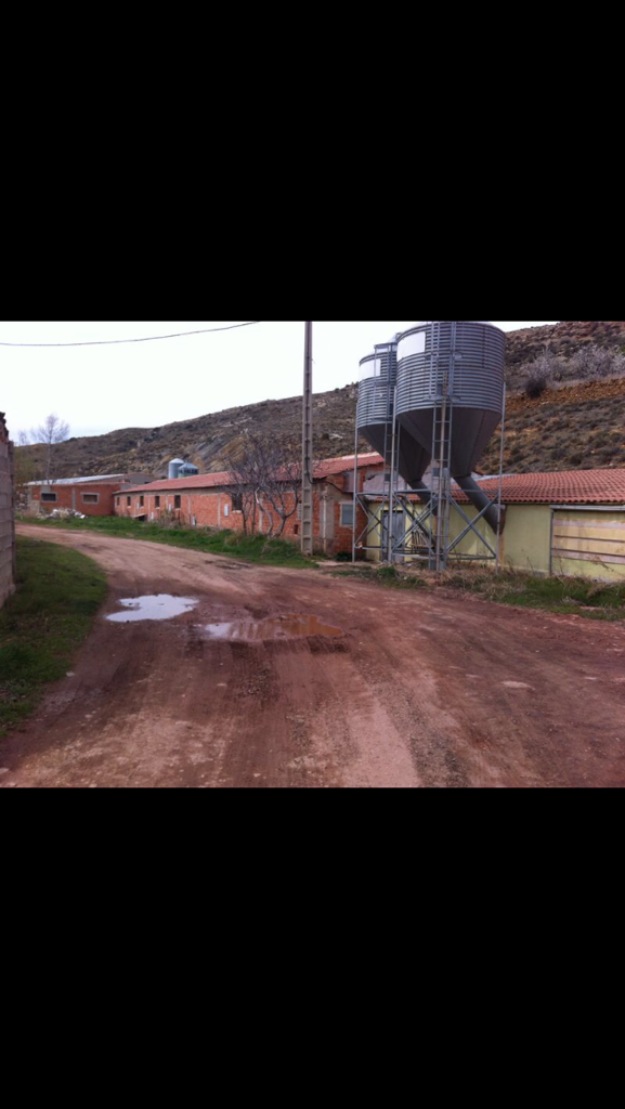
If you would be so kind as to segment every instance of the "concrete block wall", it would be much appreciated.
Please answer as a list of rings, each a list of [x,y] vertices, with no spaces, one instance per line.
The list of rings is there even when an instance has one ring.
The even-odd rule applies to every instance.
[[[14,504],[13,463],[13,447],[5,421],[5,414],[0,412],[0,608],[4,603],[7,597],[14,591],[16,574],[15,569],[15,527]]]

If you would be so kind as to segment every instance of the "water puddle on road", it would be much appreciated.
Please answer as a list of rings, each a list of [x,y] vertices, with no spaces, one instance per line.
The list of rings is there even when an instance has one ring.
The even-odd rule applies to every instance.
[[[144,620],[162,620],[172,618],[195,607],[198,603],[197,599],[166,594],[158,594],[124,599],[120,599],[119,603],[124,607],[124,611],[107,615],[106,619],[112,622],[124,622]]]
[[[313,615],[297,614],[286,614],[267,618],[257,621],[243,620],[215,623],[204,625],[203,629],[207,637],[224,640],[255,641],[270,639],[287,639],[317,636],[333,638],[340,637],[344,634],[341,628],[323,622]]]

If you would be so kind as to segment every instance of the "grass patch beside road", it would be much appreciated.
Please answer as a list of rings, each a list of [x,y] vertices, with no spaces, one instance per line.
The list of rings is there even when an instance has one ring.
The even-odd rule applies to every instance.
[[[496,572],[492,569],[468,566],[449,569],[440,573],[401,565],[366,566],[359,562],[358,566],[334,571],[332,576],[341,577],[348,576],[356,580],[372,581],[383,586],[404,589],[438,589],[470,594],[492,602],[564,614],[576,614],[587,618],[608,621],[625,620],[625,584],[608,584],[583,578],[553,576],[543,577],[522,572],[502,569]]]
[[[247,536],[235,531],[188,527],[155,522],[137,521],[122,517],[100,517],[49,519],[23,516],[18,519],[23,523],[40,525],[42,529],[81,530],[95,531],[113,537],[139,539],[242,559],[253,563],[296,568],[310,568],[315,565],[313,560],[305,558],[296,544],[288,540],[256,534]]]
[[[8,598],[0,612],[0,736],[30,713],[34,708],[45,685],[63,676],[71,665],[73,657],[91,628],[94,616],[105,598],[107,589],[105,574],[92,560],[71,549],[22,537],[17,537],[17,574],[16,591]]]
[[[495,602],[565,614],[577,614],[587,618],[614,621],[625,619],[625,583],[609,584],[585,578],[557,576],[541,576],[501,569],[497,574],[485,569],[469,568],[447,571],[441,575],[441,585],[471,593]]]

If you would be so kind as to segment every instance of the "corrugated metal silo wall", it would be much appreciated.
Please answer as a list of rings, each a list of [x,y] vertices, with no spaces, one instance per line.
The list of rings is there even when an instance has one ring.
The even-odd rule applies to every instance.
[[[396,415],[401,426],[423,449],[430,450],[432,445],[434,411],[446,388],[453,402],[453,422],[451,438],[451,461],[453,476],[469,474],[481,456],[501,418],[504,392],[505,333],[490,324],[467,321],[429,321],[405,332],[399,337],[397,355]]]

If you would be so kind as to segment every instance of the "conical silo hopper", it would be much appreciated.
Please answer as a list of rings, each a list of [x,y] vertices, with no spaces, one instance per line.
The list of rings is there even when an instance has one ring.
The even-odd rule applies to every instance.
[[[434,413],[440,413],[443,400],[451,414],[450,472],[452,476],[480,512],[485,508],[484,517],[494,531],[499,530],[500,522],[497,510],[470,476],[502,418],[504,390],[505,333],[489,323],[458,321],[426,321],[398,335],[397,341],[396,418],[402,429],[431,456],[434,440]]]

